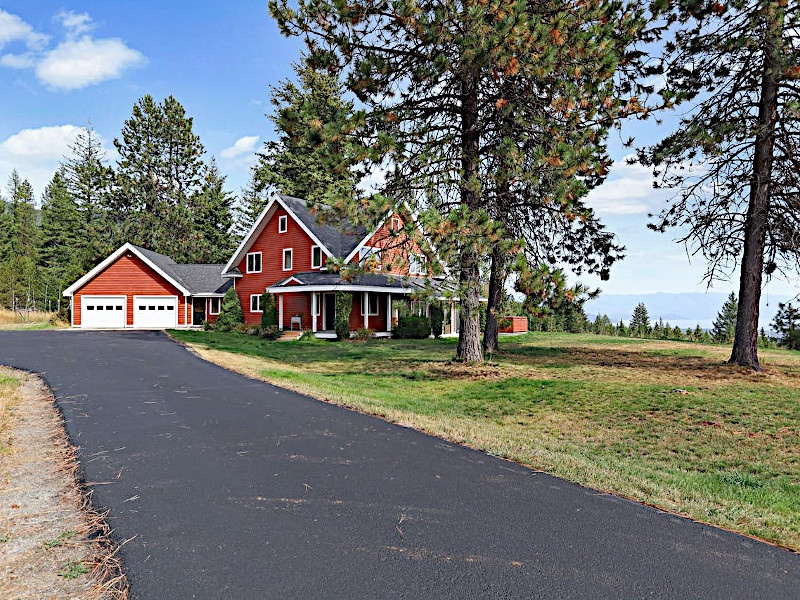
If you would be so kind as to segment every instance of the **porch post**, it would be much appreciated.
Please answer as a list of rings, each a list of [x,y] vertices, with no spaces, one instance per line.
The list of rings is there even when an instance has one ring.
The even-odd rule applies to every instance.
[[[458,325],[456,322],[456,317],[455,302],[451,300],[450,305],[451,319],[451,333],[457,333],[458,329]]]
[[[387,293],[386,317],[386,331],[391,333],[392,329],[392,295]]]
[[[369,317],[368,315],[369,311],[369,307],[368,292],[362,292],[362,308],[364,316],[363,322],[364,326],[364,330],[369,328]]]
[[[284,329],[284,316],[283,318],[284,310],[284,303],[283,294],[281,293],[277,296],[279,296],[278,320],[279,320],[279,329],[282,330]]]
[[[311,292],[311,301],[312,323],[312,332],[317,333],[317,320],[318,294],[315,292]]]

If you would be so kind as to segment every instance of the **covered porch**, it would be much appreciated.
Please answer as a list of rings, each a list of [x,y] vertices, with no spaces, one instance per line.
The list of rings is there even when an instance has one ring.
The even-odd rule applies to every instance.
[[[330,339],[336,338],[335,326],[336,318],[336,292],[344,292],[352,295],[352,304],[348,318],[351,336],[360,330],[371,330],[376,337],[391,337],[401,314],[414,314],[430,318],[430,303],[423,299],[423,293],[430,293],[432,281],[421,278],[408,278],[379,274],[366,274],[352,281],[344,281],[335,273],[314,272],[296,274],[268,288],[266,292],[276,294],[279,326],[284,330],[310,330],[317,338]],[[446,326],[444,333],[457,329],[457,307],[454,301],[449,301],[450,306],[445,315]],[[440,280],[432,282],[441,286]]]

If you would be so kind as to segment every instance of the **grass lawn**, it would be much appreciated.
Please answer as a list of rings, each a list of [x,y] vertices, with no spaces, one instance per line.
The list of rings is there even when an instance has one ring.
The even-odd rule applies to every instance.
[[[583,335],[537,333],[501,340],[501,351],[488,363],[477,365],[454,364],[455,340],[379,340],[367,342],[274,342],[240,334],[173,330],[174,338],[189,343],[201,356],[229,368],[304,393],[408,425],[565,478],[800,550],[800,353],[777,350],[760,351],[766,372],[758,373],[724,364],[730,349],[721,346]]]

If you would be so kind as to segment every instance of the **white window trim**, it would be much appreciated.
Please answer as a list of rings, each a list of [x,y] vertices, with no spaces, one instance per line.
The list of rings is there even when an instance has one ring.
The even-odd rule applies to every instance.
[[[263,313],[263,309],[260,305],[260,302],[261,294],[251,294],[250,297],[250,312],[253,313]],[[259,309],[257,310],[253,310],[253,298],[257,298],[258,300],[258,305]]]
[[[246,273],[261,273],[263,268],[263,257],[261,251],[254,252],[248,252],[246,256]],[[249,270],[250,264],[249,256],[259,255],[259,270]]]
[[[383,248],[379,246],[364,246],[360,252],[360,259],[363,260],[375,259],[375,270],[380,272],[383,268]]]
[[[293,248],[284,248],[282,252],[282,271],[289,271],[293,270]],[[290,257],[290,265],[287,269],[285,258],[288,250]]]
[[[409,256],[409,275],[427,275],[427,269],[426,267],[427,261],[425,256],[415,253],[411,253]],[[416,267],[414,264],[415,260],[416,258]]]
[[[221,310],[221,304],[222,298],[209,298],[208,311],[208,315],[219,315]],[[213,304],[216,299],[217,303],[217,311],[213,311]]]
[[[380,304],[377,293],[373,292],[362,292],[361,306],[361,310],[360,314],[363,316],[365,314],[365,310],[368,311],[368,316],[379,316],[380,308]],[[376,299],[376,308],[375,312],[369,312],[369,296],[374,296]]]
[[[311,248],[311,269],[321,269],[322,265],[323,253],[322,248],[318,245],[313,245]],[[316,249],[319,249],[320,259],[320,263],[317,265],[314,264],[314,254]]]
[[[395,215],[390,218],[390,230],[393,231],[398,231],[403,228],[402,227],[402,223],[400,217],[399,217]],[[397,224],[395,227],[395,223]]]
[[[286,233],[288,230],[288,215],[280,215],[278,218],[278,234]]]

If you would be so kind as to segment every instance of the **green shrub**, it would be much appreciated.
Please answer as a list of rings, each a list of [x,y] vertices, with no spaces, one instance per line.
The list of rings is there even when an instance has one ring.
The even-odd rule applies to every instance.
[[[510,329],[512,326],[513,322],[512,318],[507,317],[503,317],[499,319],[498,320],[498,329],[501,330],[506,329]]]
[[[261,297],[261,307],[263,311],[261,315],[261,328],[266,329],[274,326],[278,326],[278,311],[274,295],[270,294],[265,291]]]
[[[800,350],[800,330],[796,329],[789,330],[786,340],[786,347],[791,350]]]
[[[220,311],[216,324],[216,329],[220,331],[231,331],[239,325],[244,325],[244,319],[242,307],[237,293],[234,287],[230,287],[226,293],[223,299]]]
[[[429,337],[431,333],[431,328],[430,323],[427,318],[420,316],[409,315],[411,316],[399,317],[397,326],[394,331],[394,337],[401,339],[423,339]]]
[[[276,340],[281,336],[282,332],[276,323],[275,324],[259,329],[258,333],[262,338],[272,340]]]
[[[442,334],[444,319],[444,312],[440,303],[437,302],[430,305],[430,325],[433,335],[438,338]]]
[[[375,331],[369,328],[361,328],[354,333],[354,339],[360,341],[365,341],[370,340],[376,338]]]
[[[353,299],[353,295],[347,292],[337,291],[335,294],[335,331],[337,335],[337,339],[349,339],[350,334],[349,319],[352,308]]]
[[[214,325],[211,321],[207,320],[204,320],[202,324],[203,329],[206,331],[210,331],[214,329]]]

